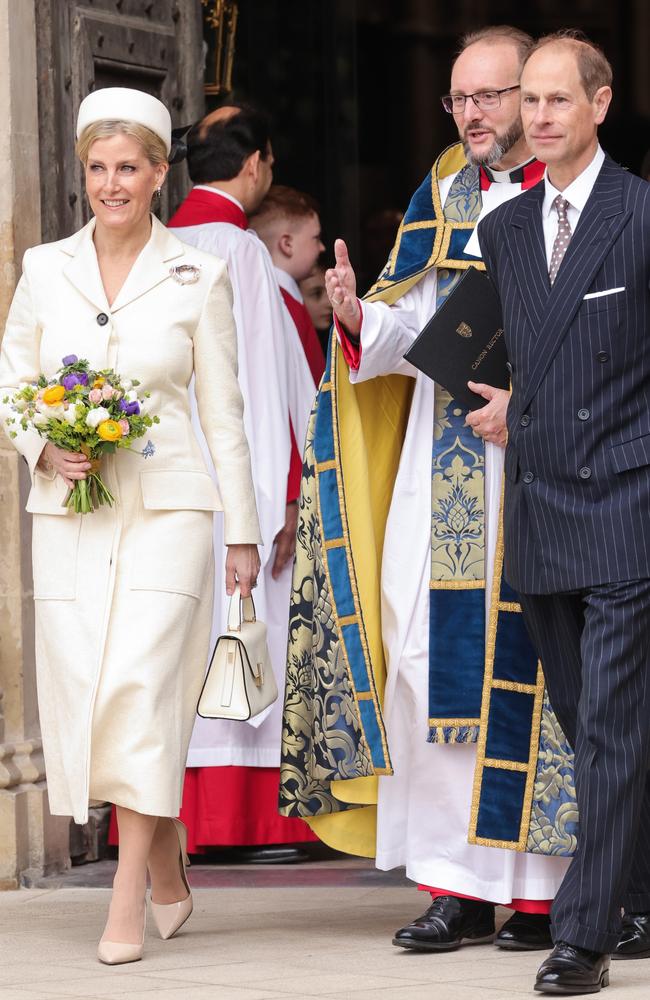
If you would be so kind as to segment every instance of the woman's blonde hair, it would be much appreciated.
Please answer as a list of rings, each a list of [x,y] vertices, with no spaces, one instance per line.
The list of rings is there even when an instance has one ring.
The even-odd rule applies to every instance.
[[[168,162],[168,156],[165,144],[161,137],[145,126],[138,123],[124,120],[103,120],[91,124],[85,128],[76,143],[76,154],[84,165],[87,163],[90,147],[96,140],[110,137],[121,134],[133,136],[141,145],[144,153],[152,165]]]

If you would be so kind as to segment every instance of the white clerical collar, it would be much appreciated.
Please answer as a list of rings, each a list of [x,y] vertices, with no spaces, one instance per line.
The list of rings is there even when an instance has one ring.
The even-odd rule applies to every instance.
[[[302,303],[303,303],[303,297],[301,293],[297,282],[289,273],[274,265],[274,268],[279,285],[295,299]]]
[[[590,195],[605,158],[605,153],[599,144],[597,150],[591,162],[563,191],[559,191],[549,180],[547,167],[544,177],[545,193],[542,208],[543,217],[547,218],[551,212],[555,198],[559,195],[580,213],[583,209]]]
[[[204,190],[227,199],[241,209],[241,211],[245,213],[243,206],[239,200],[229,193],[217,187],[210,185],[197,184],[194,189]]]

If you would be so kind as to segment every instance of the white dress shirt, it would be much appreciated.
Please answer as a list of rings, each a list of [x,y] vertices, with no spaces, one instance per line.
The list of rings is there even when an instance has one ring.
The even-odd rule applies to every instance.
[[[580,215],[590,195],[605,158],[605,154],[599,144],[596,153],[589,165],[561,192],[549,180],[547,167],[544,177],[545,193],[542,208],[543,229],[547,263],[550,268],[553,247],[558,229],[558,215],[556,210],[553,206],[554,199],[559,195],[568,202],[567,217],[573,235],[579,220]]]

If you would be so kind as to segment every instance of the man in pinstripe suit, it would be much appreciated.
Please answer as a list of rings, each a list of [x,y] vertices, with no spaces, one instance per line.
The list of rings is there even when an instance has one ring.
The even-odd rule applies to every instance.
[[[505,474],[506,577],[521,597],[526,623],[542,660],[553,707],[575,750],[580,827],[579,847],[551,910],[554,950],[540,968],[535,988],[544,993],[592,993],[609,984],[609,954],[622,958],[650,956],[650,532],[647,527],[650,500],[650,186],[617,166],[600,148],[596,134],[611,101],[611,69],[601,51],[575,32],[541,38],[528,58],[521,78],[522,114],[529,148],[548,165],[544,183],[496,209],[478,225],[482,254],[501,297],[512,378]]]

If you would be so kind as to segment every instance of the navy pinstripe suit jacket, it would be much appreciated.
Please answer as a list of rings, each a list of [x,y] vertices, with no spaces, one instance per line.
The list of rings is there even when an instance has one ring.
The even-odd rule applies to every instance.
[[[583,589],[603,583],[650,578],[650,184],[624,171],[607,156],[570,242],[552,289],[549,281],[542,225],[543,183],[492,211],[479,225],[480,246],[489,273],[499,292],[504,315],[504,333],[512,371],[512,396],[508,411],[508,441],[505,469],[505,576],[520,593],[556,593]],[[620,290],[611,294],[586,298],[590,293]]]

